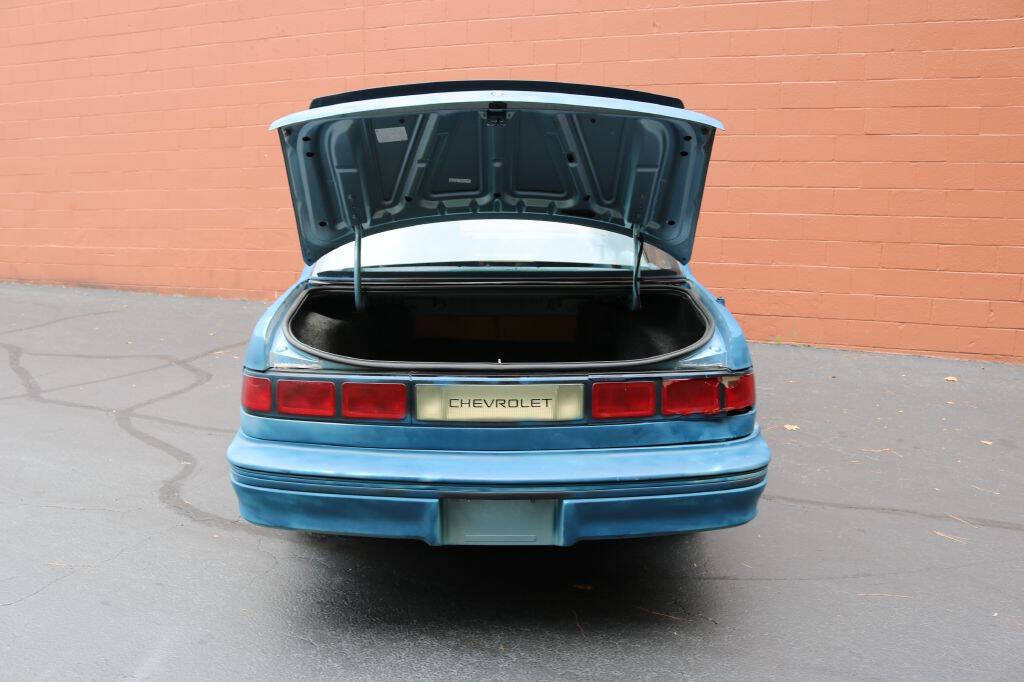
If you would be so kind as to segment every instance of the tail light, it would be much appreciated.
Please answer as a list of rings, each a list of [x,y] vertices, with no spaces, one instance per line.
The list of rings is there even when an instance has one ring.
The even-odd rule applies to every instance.
[[[667,416],[683,416],[732,414],[752,409],[755,404],[755,382],[753,373],[721,376],[639,381],[605,381],[592,383],[591,416],[596,419],[651,417],[658,413],[657,393],[660,383],[661,399],[660,414]],[[274,410],[281,415],[333,417],[338,415],[337,385],[334,381],[287,379],[272,380],[265,377],[243,375],[242,407],[249,412],[268,413]],[[401,420],[408,416],[408,389],[405,383],[361,382],[341,383],[340,415],[350,419]]]
[[[655,381],[632,381],[630,382],[601,382],[593,384],[591,413],[593,417],[598,419],[652,416],[655,411]]]
[[[271,380],[264,378],[243,375],[242,396],[241,402],[244,408],[251,411],[262,412],[269,412],[272,404],[271,395]]]
[[[333,382],[323,381],[277,380],[277,411],[283,414],[310,416],[334,416],[336,412],[335,386]]]
[[[667,380],[663,383],[662,400],[662,413],[666,415],[680,415],[715,414],[721,411],[720,384],[719,377]]]
[[[753,373],[721,378],[724,389],[724,409],[729,412],[741,411],[752,408],[755,403],[755,382]]]
[[[407,413],[407,391],[404,383],[381,383],[345,382],[342,386],[342,413],[344,417],[370,419],[403,419]]]

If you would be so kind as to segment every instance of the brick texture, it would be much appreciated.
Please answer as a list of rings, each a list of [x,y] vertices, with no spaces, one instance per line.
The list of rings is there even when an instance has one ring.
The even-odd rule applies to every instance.
[[[0,279],[97,285],[227,297],[268,298],[288,286],[301,266],[279,149],[267,122],[304,106],[312,96],[356,88],[423,80],[477,78],[553,79],[635,87],[673,95],[725,122],[712,165],[693,267],[702,280],[728,301],[753,339],[1024,361],[1024,4],[1019,0],[787,0],[775,2],[636,0],[480,0],[358,1],[12,0],[0,8]]]

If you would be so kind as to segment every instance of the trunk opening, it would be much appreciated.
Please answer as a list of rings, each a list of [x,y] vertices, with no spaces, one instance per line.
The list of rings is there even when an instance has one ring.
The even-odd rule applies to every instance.
[[[367,291],[367,309],[356,311],[351,287],[312,288],[294,307],[286,324],[292,339],[316,353],[354,364],[405,363],[412,365],[493,365],[496,369],[508,364],[557,366],[571,363],[644,364],[682,353],[704,340],[711,331],[707,315],[685,291],[675,286],[647,286],[642,289],[640,310],[630,311],[630,288],[593,285],[475,287],[465,285],[425,287]]]

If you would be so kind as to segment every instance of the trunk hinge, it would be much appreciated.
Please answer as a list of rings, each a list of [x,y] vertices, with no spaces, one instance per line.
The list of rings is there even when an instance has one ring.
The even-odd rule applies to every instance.
[[[632,234],[634,249],[634,258],[632,274],[630,311],[636,311],[640,309],[640,293],[639,289],[640,279],[640,268],[643,249],[643,236],[639,224],[632,224]]]
[[[361,286],[361,248],[362,226],[357,224],[353,224],[354,240],[353,284],[354,305],[357,311],[361,311],[365,309],[365,302]]]

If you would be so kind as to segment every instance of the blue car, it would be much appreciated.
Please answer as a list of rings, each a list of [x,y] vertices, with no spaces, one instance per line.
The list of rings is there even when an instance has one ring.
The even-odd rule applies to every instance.
[[[306,269],[257,322],[245,355],[240,428],[227,453],[242,517],[255,524],[322,533],[421,540],[432,545],[572,545],[581,540],[671,534],[735,526],[753,519],[771,455],[757,427],[751,358],[742,331],[726,307],[695,279],[688,268],[717,120],[686,109],[677,98],[616,88],[532,81],[459,81],[376,88],[314,99],[309,109],[276,120]]]

